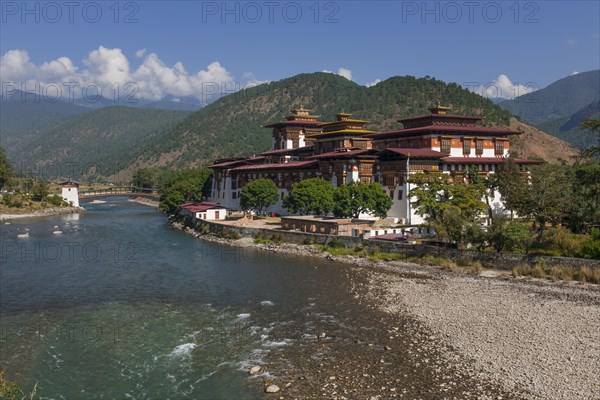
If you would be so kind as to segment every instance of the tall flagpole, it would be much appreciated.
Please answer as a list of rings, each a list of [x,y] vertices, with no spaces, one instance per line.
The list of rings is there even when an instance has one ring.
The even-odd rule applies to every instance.
[[[408,153],[406,167],[406,180],[407,190],[406,197],[407,195],[408,206],[407,208],[408,214],[407,218],[409,227],[411,224],[411,208],[410,187],[409,177],[410,171],[410,153]]]

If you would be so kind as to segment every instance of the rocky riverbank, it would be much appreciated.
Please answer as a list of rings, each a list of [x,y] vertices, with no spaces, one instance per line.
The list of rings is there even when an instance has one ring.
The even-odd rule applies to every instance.
[[[85,212],[85,209],[82,207],[58,207],[56,208],[48,208],[38,211],[26,213],[4,213],[0,214],[0,221],[6,220],[39,217],[57,215],[63,214],[78,213]]]
[[[490,271],[474,276],[446,271],[439,268],[399,262],[372,262],[365,258],[329,255],[313,247],[287,244],[255,244],[252,238],[232,240],[203,235],[203,240],[241,247],[253,247],[296,255],[322,258],[345,263],[349,270],[339,272],[354,275],[351,294],[364,308],[356,310],[365,326],[376,327],[368,336],[360,335],[350,344],[317,337],[313,343],[280,354],[264,366],[276,378],[265,380],[264,385],[276,383],[285,395],[297,398],[355,398],[378,399],[397,398],[448,399],[597,399],[600,392],[600,318],[600,292],[598,285],[554,283],[533,279],[516,279]],[[196,237],[199,233],[178,224],[173,224]],[[314,362],[314,354],[319,354],[319,362]]]

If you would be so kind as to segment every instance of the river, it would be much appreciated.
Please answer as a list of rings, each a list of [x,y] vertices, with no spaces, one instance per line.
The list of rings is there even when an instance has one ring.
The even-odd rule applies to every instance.
[[[115,197],[102,204],[84,204],[86,213],[14,221],[2,225],[2,267],[0,272],[1,336],[0,362],[8,377],[29,390],[37,381],[43,396],[56,399],[254,399],[264,397],[264,390],[254,379],[269,379],[269,372],[257,378],[249,378],[248,367],[262,363],[264,358],[315,338],[321,331],[333,336],[355,328],[342,322],[352,318],[355,308],[346,288],[350,283],[347,273],[341,274],[338,264],[314,259],[302,259],[251,249],[239,249],[201,241],[172,228],[164,216],[148,207]],[[29,239],[16,238],[28,230]],[[63,234],[52,234],[57,228]]]

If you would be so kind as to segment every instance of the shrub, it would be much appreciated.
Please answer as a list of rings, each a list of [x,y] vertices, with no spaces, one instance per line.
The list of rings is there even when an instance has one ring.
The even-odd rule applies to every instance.
[[[333,238],[328,244],[329,247],[334,248],[345,248],[346,246],[341,242],[335,238]]]
[[[240,235],[236,232],[232,231],[224,230],[218,236],[224,239],[235,240],[239,239],[240,237]]]
[[[270,239],[271,241],[272,242],[278,244],[282,243],[284,240],[283,234],[273,234]]]
[[[579,257],[591,259],[600,259],[600,239],[594,239],[586,241],[582,246],[578,254]]]
[[[60,207],[68,206],[68,203],[63,200],[60,196],[52,195],[47,195],[49,196],[45,196],[44,201],[50,204],[55,206]]]
[[[577,256],[581,252],[583,244],[587,241],[586,236],[571,233],[566,227],[559,226],[546,230],[542,238],[540,249],[545,250],[554,255],[573,257]]]
[[[302,245],[310,245],[314,244],[314,240],[312,238],[308,237],[304,239],[302,243],[304,244]]]
[[[210,233],[210,229],[208,225],[203,223],[202,223],[197,226],[197,230],[200,235],[207,235]]]

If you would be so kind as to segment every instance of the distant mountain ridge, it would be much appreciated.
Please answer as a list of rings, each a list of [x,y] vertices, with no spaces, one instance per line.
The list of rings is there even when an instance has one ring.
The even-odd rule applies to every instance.
[[[579,129],[577,125],[586,118],[598,118],[600,114],[600,70],[594,70],[573,75],[563,78],[540,90],[509,100],[497,104],[522,120],[535,126],[540,129],[568,142],[581,149],[591,145],[595,139],[593,135]]]
[[[507,100],[499,103],[499,106],[529,123],[535,125],[553,119],[568,117],[600,98],[600,70],[579,73],[563,78],[540,90],[517,97],[513,100]]]
[[[41,171],[46,174],[45,178],[66,177],[78,179],[83,175],[89,178],[110,176],[131,164],[150,139],[175,127],[178,122],[189,116],[191,112],[183,111],[135,108],[119,106],[111,106],[81,114],[66,121],[41,135],[31,142],[24,145],[19,154],[12,154],[12,161],[20,163],[32,171]]]

